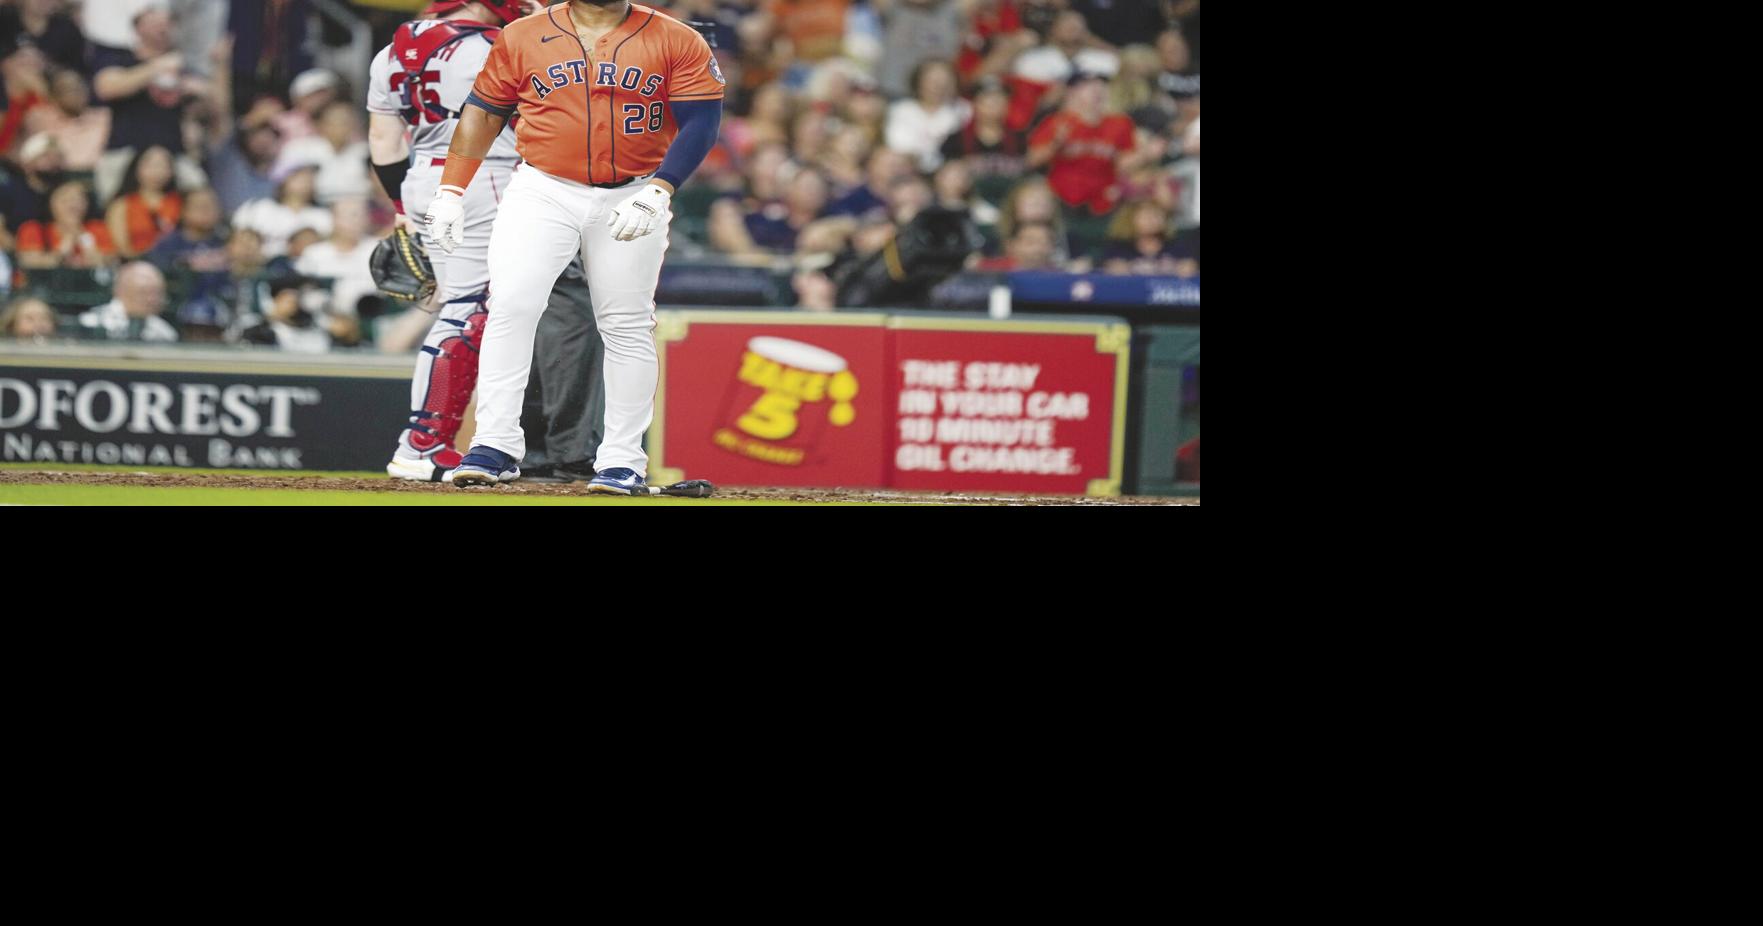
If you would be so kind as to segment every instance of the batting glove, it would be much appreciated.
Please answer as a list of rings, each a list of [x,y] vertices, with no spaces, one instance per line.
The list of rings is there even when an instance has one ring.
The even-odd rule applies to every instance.
[[[613,238],[620,241],[628,241],[648,235],[670,217],[671,194],[660,186],[650,184],[613,210],[610,217],[610,225]]]
[[[424,221],[428,228],[428,235],[447,253],[452,254],[462,241],[464,219],[463,198],[464,190],[456,186],[442,186],[430,206]]]

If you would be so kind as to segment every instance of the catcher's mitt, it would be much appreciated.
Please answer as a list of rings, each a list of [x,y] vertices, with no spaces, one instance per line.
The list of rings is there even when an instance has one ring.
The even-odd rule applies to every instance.
[[[371,258],[371,274],[381,292],[396,298],[416,302],[424,302],[434,293],[436,282],[432,266],[419,241],[404,228],[399,228],[376,246]]]

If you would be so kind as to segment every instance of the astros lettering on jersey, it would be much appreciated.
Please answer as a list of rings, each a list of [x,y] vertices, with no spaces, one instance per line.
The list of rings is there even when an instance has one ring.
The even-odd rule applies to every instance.
[[[666,105],[670,101],[723,99],[725,80],[706,40],[689,26],[651,8],[633,3],[625,22],[587,48],[575,33],[567,2],[509,24],[495,43],[473,88],[470,102],[503,117],[519,112],[516,130],[519,152],[530,165],[552,176],[589,184],[617,183],[656,172],[678,131]]]

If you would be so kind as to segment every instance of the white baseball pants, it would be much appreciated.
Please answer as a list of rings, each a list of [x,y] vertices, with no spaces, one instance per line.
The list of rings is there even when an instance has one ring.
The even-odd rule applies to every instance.
[[[489,243],[489,315],[480,359],[475,445],[489,446],[521,460],[526,450],[520,415],[530,373],[536,328],[556,280],[578,251],[582,255],[598,328],[604,344],[605,424],[602,443],[595,457],[597,469],[626,468],[647,476],[647,457],[642,438],[652,421],[658,362],[654,338],[654,296],[667,247],[670,216],[651,234],[626,243],[612,239],[608,221],[612,209],[639,191],[646,177],[616,189],[602,189],[564,180],[523,165],[516,171],[500,206]]]
[[[439,303],[435,319],[417,355],[412,384],[411,410],[425,410],[434,398],[441,405],[453,405],[453,401],[429,395],[435,385],[431,374],[436,354],[448,339],[459,337],[470,315],[482,305],[471,297],[481,295],[489,283],[488,253],[491,229],[502,197],[508,190],[516,161],[486,159],[464,198],[463,243],[450,255],[429,236],[424,218],[440,184],[443,168],[431,157],[419,156],[408,172],[400,191],[406,212],[420,234],[420,240],[436,274]],[[451,448],[450,442],[418,451],[411,443],[412,431],[408,428],[401,432],[396,457],[413,460]],[[461,410],[470,400],[469,394],[455,399]]]

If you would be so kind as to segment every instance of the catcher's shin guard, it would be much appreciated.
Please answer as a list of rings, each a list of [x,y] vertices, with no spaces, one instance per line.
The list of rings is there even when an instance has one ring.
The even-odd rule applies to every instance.
[[[426,393],[420,408],[412,411],[407,440],[412,448],[424,456],[451,448],[463,421],[463,416],[476,384],[480,350],[487,314],[484,304],[487,294],[480,293],[449,302],[447,306],[476,302],[477,308],[463,319],[440,318],[421,350],[430,362]]]

